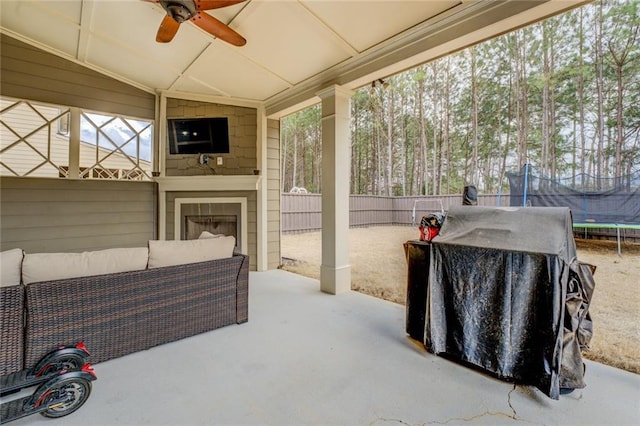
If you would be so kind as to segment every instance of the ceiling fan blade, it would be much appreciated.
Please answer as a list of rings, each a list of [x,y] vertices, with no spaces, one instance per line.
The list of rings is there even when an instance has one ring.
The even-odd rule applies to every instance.
[[[196,9],[200,11],[203,10],[208,10],[226,7],[229,6],[244,2],[245,0],[195,0]]]
[[[202,29],[208,32],[218,38],[235,46],[243,46],[246,44],[246,40],[240,35],[228,26],[205,12],[199,12],[189,20]]]
[[[176,34],[180,25],[180,24],[168,15],[165,16],[158,29],[156,37],[156,42],[166,43],[170,42]]]

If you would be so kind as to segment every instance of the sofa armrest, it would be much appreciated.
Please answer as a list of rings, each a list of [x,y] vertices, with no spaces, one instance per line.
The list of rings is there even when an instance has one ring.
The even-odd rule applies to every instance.
[[[24,331],[24,285],[0,286],[0,345],[2,348],[0,351],[0,375],[6,375],[23,369]]]
[[[234,257],[238,256],[242,258],[242,263],[238,272],[237,283],[237,296],[236,300],[237,308],[237,315],[236,319],[237,325],[248,321],[248,297],[249,293],[248,289],[249,273],[249,256],[241,254],[234,253]]]

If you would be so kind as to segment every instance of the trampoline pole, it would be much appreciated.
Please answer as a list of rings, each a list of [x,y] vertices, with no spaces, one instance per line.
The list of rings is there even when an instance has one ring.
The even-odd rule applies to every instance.
[[[621,257],[621,250],[620,233],[620,227],[616,225],[617,239],[617,244],[618,256]]]

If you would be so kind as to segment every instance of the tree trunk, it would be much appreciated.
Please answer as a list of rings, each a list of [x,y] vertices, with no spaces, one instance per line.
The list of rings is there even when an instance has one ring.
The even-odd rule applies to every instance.
[[[596,57],[594,63],[596,71],[597,111],[598,120],[597,118],[596,138],[597,142],[596,163],[596,177],[599,179],[603,177],[604,145],[604,114],[603,103],[605,102],[603,90],[604,79],[603,72],[602,38],[603,24],[603,4],[600,0],[597,10],[596,27],[595,53]]]
[[[389,196],[393,195],[393,182],[394,160],[393,146],[394,138],[394,117],[395,97],[390,85],[387,93],[383,93],[389,97],[389,105],[387,117],[388,121],[387,123],[386,148],[386,166],[385,177],[386,195]]]
[[[471,142],[472,144],[471,175],[472,183],[477,184],[479,170],[478,157],[478,105],[477,82],[476,59],[476,50],[475,46],[470,48],[471,60],[471,100],[472,138]]]
[[[451,79],[451,56],[448,56],[446,62],[445,91],[444,97],[445,101],[445,114],[444,133],[443,142],[445,146],[446,169],[440,173],[447,176],[447,183],[446,194],[450,193],[450,180],[451,172],[450,174],[451,156],[450,131],[451,103],[450,95]]]
[[[431,63],[431,68],[433,71],[433,85],[432,90],[433,112],[433,141],[432,164],[432,194],[437,196],[438,168],[437,160],[438,154],[438,137],[437,132],[439,119],[438,114],[439,114],[438,107],[438,86],[437,82],[438,76],[437,62],[435,61]]]
[[[557,169],[558,161],[558,156],[557,147],[558,139],[556,136],[556,112],[555,79],[555,51],[554,46],[556,42],[555,37],[555,30],[553,26],[550,36],[551,40],[549,48],[549,131],[549,149],[550,147],[549,153],[551,160],[551,177],[554,179],[558,177]]]
[[[580,147],[581,151],[580,161],[581,165],[580,170],[583,175],[585,172],[586,150],[585,116],[585,107],[584,84],[585,77],[584,74],[584,33],[583,29],[584,13],[583,8],[579,8],[579,54],[578,58],[580,71],[578,75],[578,83],[577,87],[578,93],[579,115],[580,136]]]
[[[298,146],[298,130],[297,127],[294,133],[293,146],[293,154],[292,177],[292,187],[298,186],[297,185],[297,168]]]
[[[504,179],[506,171],[506,166],[507,158],[509,154],[511,138],[512,107],[512,95],[513,91],[512,82],[512,75],[513,74],[509,73],[509,79],[507,101],[506,134],[504,148],[502,155],[502,160],[501,169],[499,175],[499,188],[500,188]]]
[[[542,40],[543,62],[543,86],[542,109],[542,140],[540,170],[543,175],[548,175],[549,167],[549,142],[550,138],[549,131],[549,120],[550,116],[549,109],[550,74],[549,67],[549,49],[550,49],[548,37],[548,21],[544,21],[542,25]]]
[[[423,100],[423,96],[425,88],[424,81],[424,76],[419,79],[418,92],[418,115],[420,138],[420,163],[422,170],[422,180],[421,185],[423,189],[422,194],[427,196],[428,192],[428,183],[429,179],[428,174],[427,160],[428,158],[427,154],[426,133],[424,111]]]

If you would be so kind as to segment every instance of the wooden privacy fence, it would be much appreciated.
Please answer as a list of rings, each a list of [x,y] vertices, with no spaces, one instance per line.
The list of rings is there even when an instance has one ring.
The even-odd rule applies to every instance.
[[[446,210],[451,206],[462,205],[462,195],[448,195],[429,197],[397,197],[358,195],[350,195],[349,215],[350,227],[356,227],[382,225],[416,225],[424,214]],[[304,232],[321,230],[321,194],[294,194],[284,193],[281,198],[282,214],[282,232]],[[502,206],[508,205],[509,197],[500,197],[496,195],[478,195],[478,205],[485,206],[497,206],[500,199]]]
[[[357,227],[391,225],[399,225],[416,226],[424,214],[446,210],[451,206],[462,206],[462,194],[458,195],[397,197],[361,195],[350,195],[349,213],[350,227]],[[283,233],[289,233],[317,231],[321,229],[321,194],[297,194],[283,193],[281,200],[281,224]],[[616,229],[588,229],[579,229],[574,230],[575,236],[617,240]],[[509,195],[504,196],[494,195],[478,195],[478,206],[509,206],[510,200]],[[622,229],[622,241],[640,242],[640,230],[630,229]]]

